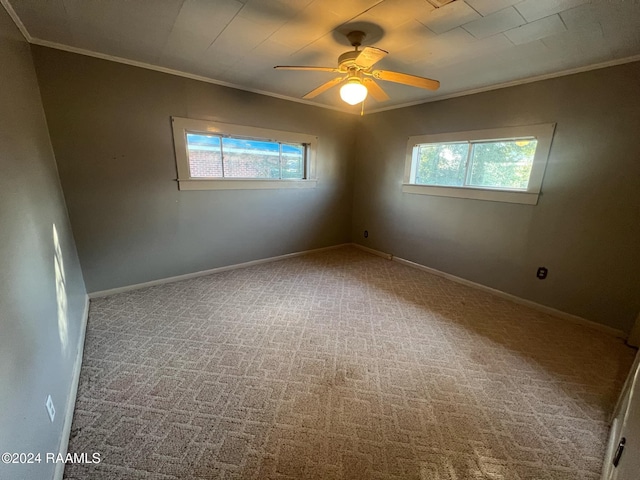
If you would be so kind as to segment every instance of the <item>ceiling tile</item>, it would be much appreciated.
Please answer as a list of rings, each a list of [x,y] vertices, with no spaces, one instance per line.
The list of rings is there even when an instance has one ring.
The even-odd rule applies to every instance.
[[[597,23],[601,25],[604,36],[603,41],[612,45],[612,54],[617,57],[634,55],[638,48],[640,48],[638,36],[640,32],[640,2],[595,2],[562,12],[561,17],[570,31],[577,28],[582,29],[591,24]]]
[[[549,48],[541,41],[534,41],[524,44],[514,46],[501,52],[496,56],[500,61],[502,65],[501,70],[510,65],[514,67],[511,71],[511,80],[515,80],[529,76],[533,74],[539,74],[548,73],[544,66],[548,59],[549,53]]]
[[[581,5],[575,8],[563,11],[560,15],[569,30],[575,27],[581,28],[588,24],[593,23],[607,22],[616,23],[616,22],[625,23],[630,20],[634,22],[640,27],[640,3],[636,2],[605,2],[599,1]]]
[[[55,42],[64,44],[77,46],[68,25],[66,12],[64,7],[63,0],[52,0],[45,2],[38,0],[14,0],[11,4],[17,14],[28,29],[30,35],[34,38],[45,40],[50,40],[56,38]]]
[[[270,24],[274,23],[280,25],[292,18],[305,8],[313,0],[299,0],[295,2],[286,2],[279,0],[261,0],[246,3],[239,13],[239,15],[255,23],[261,24],[265,23]]]
[[[474,41],[472,45],[464,52],[460,56],[461,61],[471,58],[491,58],[499,55],[514,48],[513,44],[502,34],[497,34],[483,39]]]
[[[589,28],[582,29],[576,28],[556,35],[550,36],[542,40],[549,49],[550,57],[554,62],[557,69],[565,69],[574,68],[580,66],[579,58],[583,58],[587,54],[592,58],[594,63],[601,62],[611,58],[611,52],[610,45],[604,42],[603,32],[598,24],[591,24]]]
[[[468,34],[473,40],[462,47],[451,51],[445,55],[434,56],[431,61],[431,65],[435,65],[439,68],[445,67],[450,65],[463,64],[475,59],[490,59],[499,55],[506,50],[514,48],[514,45],[502,34],[498,34],[479,40]]]
[[[624,22],[618,22],[602,21],[603,36],[605,41],[609,46],[612,53],[615,58],[621,58],[634,55],[640,48],[640,32],[639,23],[630,21]]]
[[[509,7],[495,13],[466,24],[462,27],[477,38],[485,38],[517,27],[526,23],[520,14],[513,7]]]
[[[326,34],[345,21],[340,16],[324,8],[315,1],[291,19],[275,32],[270,39],[287,45],[296,46],[300,49],[311,43]]]
[[[523,2],[519,3],[515,7],[525,19],[529,22],[564,11],[589,2],[590,0],[524,0]]]
[[[558,15],[552,15],[506,32],[505,34],[514,44],[518,45],[540,39],[566,31],[566,27]]]
[[[465,0],[472,8],[479,12],[482,16],[486,16],[503,9],[518,3],[523,0]]]
[[[603,33],[601,25],[597,23],[590,23],[587,27],[583,28],[576,27],[557,34],[548,36],[542,40],[549,48],[554,50],[569,49],[574,45],[584,45],[592,43],[600,43],[604,44],[603,39]]]
[[[148,63],[156,63],[160,55],[182,6],[182,1],[178,2],[171,0],[138,0],[134,2],[106,2],[98,0],[63,0],[71,31],[77,44],[81,48]]]
[[[418,20],[434,32],[438,34],[446,32],[471,21],[481,18],[480,14],[468,5],[462,0],[457,1],[436,9],[424,15],[417,16],[416,19]]]
[[[297,10],[301,10],[307,7],[314,0],[252,0],[249,2],[246,0],[240,0],[244,3],[277,3],[293,8]]]
[[[351,0],[347,1],[341,0],[315,0],[316,3],[321,6],[321,8],[326,9],[348,20],[353,18],[363,13],[381,2],[381,0]]]
[[[450,65],[439,69],[441,87],[453,92],[463,91],[513,81],[531,76],[531,71],[540,68],[540,61],[544,62],[548,53],[545,45],[540,42],[534,42],[521,46],[514,46],[501,33],[480,41],[482,42],[495,42],[497,38],[502,38],[511,46],[499,52],[492,52],[487,55],[473,55],[463,62]],[[505,77],[503,73],[507,67],[510,71],[510,77]],[[522,62],[522,58],[532,58],[532,63]],[[465,88],[465,84],[470,86]]]
[[[414,44],[428,42],[432,38],[438,36],[414,18],[393,28],[386,31],[383,37],[374,43],[374,46],[381,48],[393,54]]]
[[[588,51],[581,50],[580,58],[587,56],[595,58],[596,54],[602,59],[602,52],[605,47],[610,58],[622,58],[637,55],[640,50],[640,4],[636,2],[594,2],[590,4],[586,4],[561,13],[561,17],[569,30],[568,34],[564,36],[566,42],[574,41],[579,43],[581,38],[586,37],[588,42],[592,39],[598,39],[601,45],[596,47],[601,51]]]
[[[417,43],[405,49],[398,51],[394,56],[394,60],[400,61],[408,64],[419,63],[432,63],[437,61],[443,57],[451,57],[456,55],[472,45],[475,40],[470,34],[461,28],[457,28],[440,35],[434,35],[426,41]]]
[[[277,59],[280,61],[290,56],[298,50],[298,46],[285,45],[269,38],[261,43],[251,51],[252,56],[260,57],[258,58],[267,57],[273,59]]]
[[[271,36],[277,28],[277,25],[266,23],[256,23],[241,16],[237,15],[226,27],[215,40],[206,53],[221,51],[240,56],[244,56],[248,54],[261,43]]]
[[[338,65],[338,56],[347,51],[353,50],[354,47],[337,44],[330,34],[326,34],[301,49],[299,49],[290,56],[292,63],[296,65],[309,65],[335,67]]]
[[[593,5],[589,4],[585,4],[577,7],[560,13],[561,18],[569,30],[570,30],[576,27],[581,28],[585,25],[594,23],[598,23],[601,16],[597,10],[593,8]]]
[[[452,2],[454,0],[426,0],[433,5],[438,8],[442,7],[447,4]]]
[[[214,2],[207,0],[190,0],[184,3],[176,19],[161,56],[160,60],[174,64],[180,64],[184,58],[198,58],[203,54],[244,5],[236,0],[225,0]]]
[[[416,18],[416,16],[425,16],[431,12],[436,8],[425,0],[385,0],[353,19],[355,22],[371,22],[380,26],[385,30],[389,30]]]

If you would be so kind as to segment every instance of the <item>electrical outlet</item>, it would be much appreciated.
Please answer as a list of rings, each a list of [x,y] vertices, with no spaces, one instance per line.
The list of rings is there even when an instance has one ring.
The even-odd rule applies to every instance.
[[[365,230],[364,233],[364,238],[368,238],[369,235],[368,230]]]
[[[538,279],[542,279],[541,280],[546,278],[548,273],[548,269],[544,267],[539,267],[536,275]]]
[[[51,422],[53,422],[55,417],[55,408],[50,394],[47,397],[46,403],[45,405],[50,418]]]

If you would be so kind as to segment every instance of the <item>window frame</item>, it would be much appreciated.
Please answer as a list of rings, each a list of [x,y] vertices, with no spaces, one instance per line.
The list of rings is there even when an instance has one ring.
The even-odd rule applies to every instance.
[[[171,116],[176,163],[178,176],[177,180],[179,190],[255,189],[308,188],[314,188],[317,183],[315,165],[317,150],[318,137],[313,135],[254,127],[207,120],[192,119]],[[188,133],[203,134],[211,134],[230,137],[237,137],[291,144],[306,144],[306,154],[303,179],[229,178],[191,178],[190,171],[187,136]]]
[[[496,128],[468,131],[409,136],[407,144],[404,178],[402,188],[403,193],[429,195],[504,202],[537,205],[549,155],[556,124],[552,123],[542,124]],[[413,148],[420,144],[439,143],[472,142],[509,140],[525,137],[534,138],[538,141],[529,179],[527,190],[493,187],[471,186],[443,186],[416,184],[414,164],[417,160]]]

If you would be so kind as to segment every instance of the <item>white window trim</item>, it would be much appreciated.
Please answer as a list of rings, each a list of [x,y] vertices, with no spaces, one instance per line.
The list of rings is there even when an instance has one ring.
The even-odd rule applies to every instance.
[[[318,137],[312,135],[225,123],[206,120],[200,120],[177,117],[171,117],[179,187],[180,190],[244,189],[314,188],[317,184],[316,173],[316,158]],[[214,178],[210,179],[200,178],[191,178],[190,173],[186,133],[208,133],[264,139],[271,139],[278,142],[308,145],[304,179],[260,179]]]
[[[538,201],[556,124],[550,123],[524,126],[508,127],[459,132],[413,136],[409,137],[407,145],[404,180],[402,187],[403,193],[440,196],[536,205]],[[462,141],[475,141],[518,138],[522,137],[535,137],[538,141],[527,190],[518,190],[461,186],[436,186],[415,184],[415,175],[412,170],[414,146],[426,143],[438,143]]]

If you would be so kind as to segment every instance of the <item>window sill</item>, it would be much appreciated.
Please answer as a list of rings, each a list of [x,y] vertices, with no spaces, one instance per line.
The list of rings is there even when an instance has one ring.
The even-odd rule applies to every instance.
[[[448,187],[432,186],[409,184],[403,184],[402,189],[404,193],[429,195],[470,199],[511,203],[515,203],[533,205],[537,205],[539,193],[501,190],[480,189],[464,187]]]
[[[269,180],[247,179],[230,179],[220,180],[198,179],[190,179],[188,180],[178,180],[179,190],[239,190],[262,189],[279,189],[302,188],[315,188],[317,184],[317,180]]]

